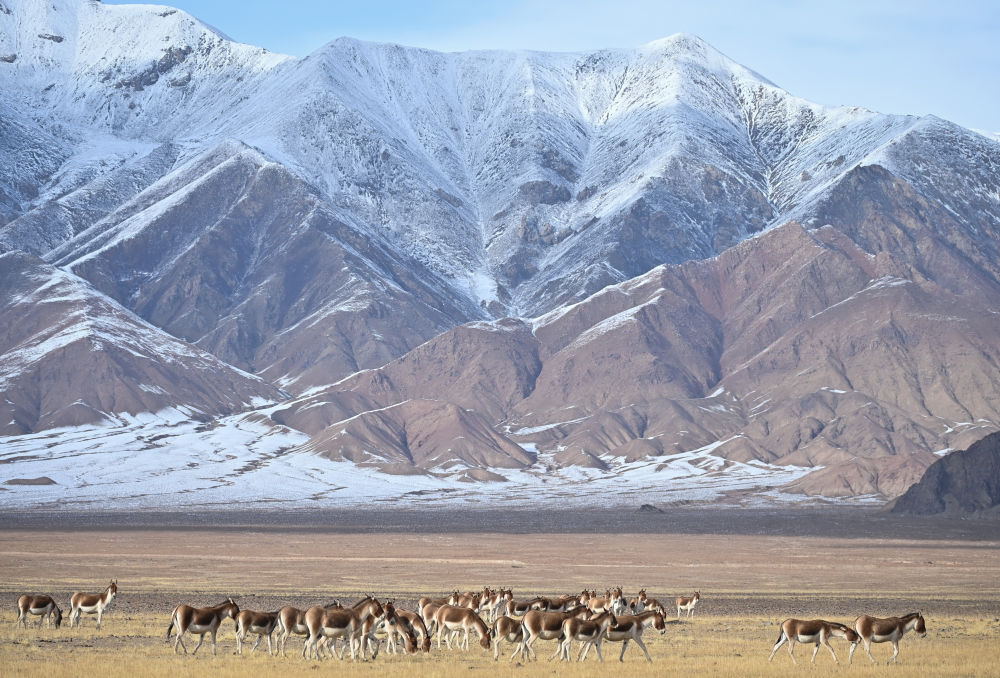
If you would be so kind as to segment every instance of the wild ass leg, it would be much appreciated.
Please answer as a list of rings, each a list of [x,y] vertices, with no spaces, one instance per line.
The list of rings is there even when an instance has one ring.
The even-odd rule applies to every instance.
[[[174,648],[175,650],[175,655],[177,652],[178,645],[183,649],[185,654],[188,654],[188,651],[182,640],[183,632],[178,628],[178,633],[175,638]]]
[[[782,629],[779,638],[776,642],[769,657],[770,662],[773,658],[773,657],[778,650],[788,639],[786,635]]]
[[[835,663],[839,665],[839,660],[838,660],[834,650],[831,645],[828,637],[823,639],[823,643],[831,653]]]
[[[652,660],[649,654],[648,650],[643,641],[641,637],[636,637],[635,641],[644,652],[648,662],[652,663]]]
[[[898,640],[892,640],[893,651],[893,655],[887,663],[897,663],[897,659],[899,651],[898,647]]]
[[[867,653],[873,664],[877,664],[878,663],[873,656],[870,650],[871,644],[871,639],[864,639],[864,646]]]

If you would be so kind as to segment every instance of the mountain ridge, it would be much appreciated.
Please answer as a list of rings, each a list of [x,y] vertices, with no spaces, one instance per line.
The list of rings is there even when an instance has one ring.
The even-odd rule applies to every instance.
[[[289,437],[296,452],[355,462],[370,471],[488,483],[545,468],[581,468],[608,474],[640,464],[667,479],[696,452],[707,474],[788,467],[786,491],[827,497],[894,496],[915,480],[938,451],[1000,426],[995,380],[1000,294],[1000,143],[946,121],[816,104],[795,97],[691,35],[679,34],[636,48],[573,53],[489,51],[449,53],[341,38],[300,59],[233,42],[183,12],[157,6],[106,6],[86,0],[63,0],[45,6],[3,0],[0,51],[0,85],[13,96],[0,105],[0,248],[40,256],[51,276],[69,275],[121,306],[117,312],[204,351],[269,383],[268,426],[289,426],[312,438]],[[160,336],[137,352],[156,351]]]

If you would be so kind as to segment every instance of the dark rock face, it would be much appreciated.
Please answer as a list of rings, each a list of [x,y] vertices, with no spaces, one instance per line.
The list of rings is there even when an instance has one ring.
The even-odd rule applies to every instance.
[[[929,515],[942,513],[955,514],[971,514],[990,513],[1000,516],[1000,433],[993,433],[975,443],[966,450],[953,452],[931,465],[920,480],[894,502],[890,510],[894,513]]]
[[[543,204],[550,205],[569,201],[571,196],[569,190],[564,186],[559,186],[546,181],[533,181],[524,184],[519,187],[519,194],[529,205],[536,205]]]

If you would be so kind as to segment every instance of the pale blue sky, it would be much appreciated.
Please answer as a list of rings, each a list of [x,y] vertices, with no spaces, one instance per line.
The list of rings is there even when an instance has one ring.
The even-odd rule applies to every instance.
[[[452,52],[473,49],[532,49],[550,51],[582,51],[605,47],[633,47],[679,32],[695,33],[736,61],[756,71],[796,95],[822,104],[862,106],[886,113],[934,114],[972,128],[1000,133],[1000,0],[901,1],[875,0],[842,0],[838,2],[783,0],[744,2],[713,0],[551,0],[546,2],[523,0],[438,0],[433,2],[378,0],[351,2],[316,0],[177,0],[165,3],[185,10],[237,40],[301,57],[340,35]]]

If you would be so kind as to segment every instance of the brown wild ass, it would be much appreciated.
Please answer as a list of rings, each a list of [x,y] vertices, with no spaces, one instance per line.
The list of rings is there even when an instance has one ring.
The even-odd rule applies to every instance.
[[[379,634],[386,636],[387,651],[394,655],[396,650],[396,636],[403,638],[405,645],[405,650],[409,655],[417,652],[416,636],[413,628],[406,620],[398,615],[392,600],[383,604],[383,614],[381,618],[370,616],[364,620],[362,630],[364,641],[361,657],[365,658],[365,647],[372,650],[372,660],[377,657],[381,642]]]
[[[564,612],[550,612],[538,610],[530,610],[523,616],[522,623],[525,638],[524,642],[527,653],[532,657],[537,658],[532,645],[539,640],[558,640],[561,634],[563,622],[572,617],[583,617],[589,614],[587,606],[579,606]],[[552,660],[559,655],[560,651],[558,646],[556,652],[552,657]]]
[[[648,599],[647,594],[645,589],[641,589],[637,596],[631,599],[628,605],[628,607],[632,614],[638,614],[642,612],[646,609],[646,604]]]
[[[18,609],[18,617],[15,623],[15,627],[20,624],[27,628],[27,614],[39,616],[38,626],[40,629],[44,620],[48,629],[53,621],[57,629],[61,626],[62,618],[62,613],[52,597],[45,595],[25,595],[19,596],[17,603]]]
[[[352,661],[356,660],[356,643],[364,658],[364,646],[361,638],[365,620],[372,617],[378,620],[384,616],[384,609],[377,599],[370,595],[356,602],[351,608],[324,608],[316,605],[305,612],[305,621],[309,631],[309,635],[303,647],[303,657],[314,656],[318,659],[323,659],[325,652],[321,643],[330,640],[333,653],[336,654],[335,640],[341,639],[345,644],[338,656],[343,659],[346,646],[350,648]]]
[[[522,660],[526,660],[527,656],[527,652],[524,645],[524,638],[522,622],[502,614],[494,623],[491,629],[491,635],[493,639],[494,647],[494,657],[497,662],[499,658],[500,648],[502,642],[507,642],[515,645],[515,649],[510,658],[512,662],[519,652],[522,656]]]
[[[451,634],[457,631],[464,631],[464,637],[460,645],[461,649],[469,650],[469,638],[470,630],[475,630],[479,636],[481,646],[488,650],[490,646],[490,630],[478,615],[473,610],[468,608],[446,605],[440,607],[434,614],[434,627],[437,632],[437,642],[439,649],[443,635],[448,649],[452,649],[451,642]]]
[[[213,655],[216,655],[216,637],[218,629],[224,619],[228,617],[235,620],[239,612],[239,606],[230,598],[215,607],[197,608],[182,604],[176,607],[172,613],[166,636],[168,641],[172,630],[176,625],[177,633],[174,644],[175,654],[179,645],[187,655],[187,649],[182,640],[183,635],[189,631],[200,636],[199,642],[192,654],[196,653],[204,641],[206,633],[211,634]]]
[[[251,649],[250,654],[256,650],[263,638],[267,637],[268,651],[269,655],[273,655],[272,644],[272,635],[278,623],[280,611],[267,613],[248,610],[241,610],[236,617],[236,628],[237,654],[242,654],[242,646],[248,634],[257,634],[257,640]]]
[[[781,646],[787,642],[789,654],[792,659],[793,663],[797,663],[793,653],[793,649],[796,642],[804,643],[815,643],[814,651],[810,662],[815,663],[816,655],[821,644],[828,648],[835,662],[840,664],[828,638],[835,637],[843,638],[852,643],[852,652],[859,639],[858,634],[844,624],[822,620],[812,620],[806,621],[795,619],[787,619],[781,624],[779,636],[769,657],[769,662]]]
[[[500,588],[499,590],[490,592],[489,596],[485,598],[481,605],[481,609],[486,612],[486,616],[490,622],[494,622],[500,616],[508,601],[513,600],[513,594],[511,590]]]
[[[512,616],[521,617],[531,610],[547,610],[549,602],[547,598],[541,597],[537,597],[526,601],[516,601],[512,599],[507,602],[503,611],[507,616]]]
[[[611,604],[610,609],[615,615],[624,614],[627,610],[627,602],[624,596],[621,585],[611,589],[609,598]]]
[[[691,617],[695,607],[700,600],[700,592],[696,591],[692,597],[679,597],[676,599],[677,613],[677,617],[679,620],[682,610],[687,611],[687,617]]]
[[[308,636],[308,628],[305,623],[305,611],[291,606],[284,606],[278,612],[278,623],[277,627],[279,635],[278,643],[281,655],[286,657],[285,648],[288,637],[292,634],[303,636]],[[343,607],[338,599],[325,606],[326,609]]]
[[[635,615],[623,615],[617,617],[617,624],[607,629],[605,633],[605,640],[616,642],[623,642],[622,648],[619,659],[622,663],[625,652],[630,641],[634,641],[643,651],[648,661],[653,662],[642,639],[642,634],[645,628],[650,625],[662,635],[666,629],[665,620],[662,613],[654,610],[648,610]]]
[[[564,621],[562,629],[562,639],[560,648],[562,659],[570,662],[570,647],[573,640],[581,642],[581,650],[578,657],[578,661],[584,661],[591,647],[595,647],[599,659],[602,663],[601,643],[608,628],[616,624],[617,620],[613,612],[607,610],[588,620],[572,617]]]
[[[431,638],[426,625],[421,617],[417,613],[405,610],[396,609],[397,616],[409,623],[414,632],[419,644],[420,649],[424,652],[429,652],[431,645]]]
[[[877,663],[870,651],[871,643],[891,642],[893,648],[893,655],[887,663],[897,662],[899,650],[898,644],[905,633],[912,630],[921,637],[926,637],[926,627],[924,618],[918,611],[901,617],[879,618],[863,615],[858,617],[855,621],[855,629],[864,645],[866,651],[873,663]],[[857,642],[851,646],[849,663],[852,661]]]
[[[117,582],[113,579],[101,594],[91,594],[79,592],[74,593],[71,599],[71,609],[70,618],[71,628],[81,624],[81,613],[97,614],[97,628],[101,629],[103,613],[117,595]]]

